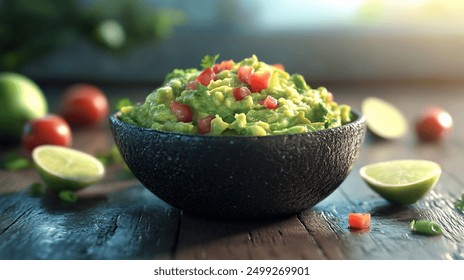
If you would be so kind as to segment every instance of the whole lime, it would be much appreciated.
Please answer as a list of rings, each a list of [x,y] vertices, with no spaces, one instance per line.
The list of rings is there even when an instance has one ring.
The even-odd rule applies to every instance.
[[[24,75],[12,72],[0,72],[0,143],[4,143],[19,142],[21,137],[23,127],[26,122],[32,119],[46,115],[48,108],[47,101],[42,91],[36,83]]]

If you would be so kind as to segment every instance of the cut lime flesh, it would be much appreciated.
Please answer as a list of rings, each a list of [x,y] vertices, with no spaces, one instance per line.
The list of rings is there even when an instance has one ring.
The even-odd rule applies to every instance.
[[[368,128],[371,132],[380,137],[387,139],[394,139],[402,137],[405,135],[408,129],[408,124],[406,119],[402,113],[391,103],[375,97],[367,97],[362,104],[362,111],[366,118]]]
[[[405,205],[415,203],[427,194],[436,184],[441,174],[441,167],[435,162],[424,160],[395,160],[366,165],[360,169],[360,174],[362,178],[373,190],[386,199],[392,202]]]
[[[32,153],[32,157],[37,167],[39,174],[48,188],[55,190],[78,190],[95,183],[102,179],[105,173],[104,167],[100,161],[92,155],[73,149],[59,146],[47,145],[36,147]]]

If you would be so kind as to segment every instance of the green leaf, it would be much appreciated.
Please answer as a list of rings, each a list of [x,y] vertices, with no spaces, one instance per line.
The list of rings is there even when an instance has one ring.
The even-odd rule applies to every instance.
[[[219,54],[217,54],[213,56],[207,55],[201,60],[201,65],[203,69],[206,69],[212,67],[215,63],[218,58],[219,58]]]

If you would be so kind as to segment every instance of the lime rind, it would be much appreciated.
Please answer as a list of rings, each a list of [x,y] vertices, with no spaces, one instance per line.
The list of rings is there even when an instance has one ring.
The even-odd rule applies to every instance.
[[[73,149],[59,146],[47,145],[36,147],[32,153],[32,157],[37,167],[38,172],[44,182],[49,189],[60,190],[78,190],[84,188],[97,182],[103,178],[105,173],[105,169],[102,163],[96,158],[89,154]]]
[[[367,184],[373,190],[386,199],[397,204],[413,204],[425,196],[437,183],[441,174],[441,167],[435,162],[423,160],[398,160],[373,164],[362,167],[359,172],[361,177]]]

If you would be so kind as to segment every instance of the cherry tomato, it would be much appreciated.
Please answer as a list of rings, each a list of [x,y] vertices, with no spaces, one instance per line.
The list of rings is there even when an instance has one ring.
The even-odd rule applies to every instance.
[[[109,103],[106,96],[101,89],[93,85],[87,84],[75,84],[66,89],[63,97],[61,103],[60,113],[67,122],[72,126],[92,126],[100,123],[104,119],[106,118],[109,112]]]
[[[442,139],[448,136],[452,129],[453,121],[451,115],[446,111],[441,108],[437,107],[430,107],[425,110],[418,120],[416,124],[416,132],[419,139],[423,141],[437,141]]]
[[[32,151],[35,147],[46,144],[64,146],[71,146],[72,142],[72,136],[71,129],[67,122],[61,117],[57,115],[50,114],[43,117],[34,119],[26,123],[23,129],[22,136],[22,144],[28,151]]]

